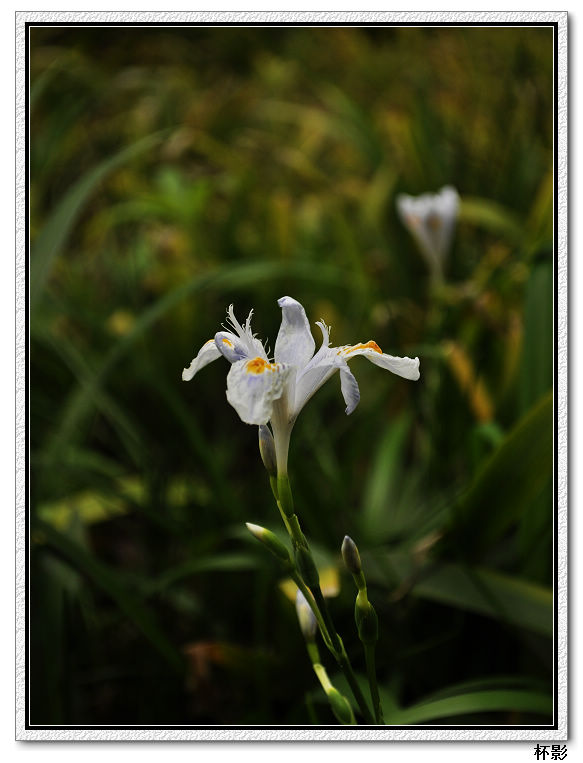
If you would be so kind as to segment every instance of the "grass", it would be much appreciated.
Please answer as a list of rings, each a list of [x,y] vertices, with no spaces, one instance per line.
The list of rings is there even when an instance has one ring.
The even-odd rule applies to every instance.
[[[381,626],[377,671],[392,722],[548,723],[552,682],[552,498],[551,492],[552,306],[552,30],[539,28],[31,28],[31,319],[32,615],[31,691],[33,723],[150,724],[302,724],[335,722],[313,681],[292,606],[281,589],[282,572],[244,532],[245,520],[280,529],[259,457],[256,429],[242,423],[225,399],[226,364],[220,360],[183,385],[180,371],[218,329],[231,302],[241,317],[254,308],[254,329],[274,345],[281,315],[275,300],[286,293],[304,303],[309,317],[332,324],[334,345],[375,339],[387,353],[421,357],[421,380],[413,385],[356,359],[352,367],[361,387],[361,403],[348,418],[334,378],[308,404],[294,430],[289,462],[296,504],[321,566],[337,568],[342,586],[330,605],[357,671],[365,672],[352,617],[352,588],[340,565],[340,544],[347,533],[359,544]],[[395,213],[396,194],[434,191],[447,183],[456,186],[463,202],[442,288],[432,288],[423,259]]]

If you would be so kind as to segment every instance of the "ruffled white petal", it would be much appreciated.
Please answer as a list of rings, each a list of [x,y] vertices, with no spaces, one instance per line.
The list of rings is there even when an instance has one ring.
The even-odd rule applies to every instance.
[[[256,338],[251,329],[251,321],[253,310],[251,310],[248,316],[244,328],[237,320],[234,313],[233,305],[230,305],[227,311],[227,322],[233,329],[234,334],[239,338],[240,344],[245,350],[245,354],[247,358],[261,357],[267,360],[267,356],[264,348],[261,342]],[[225,336],[229,337],[232,332],[225,332]]]
[[[322,322],[317,323],[322,333],[322,344],[314,355],[314,342],[304,310],[300,303],[288,296],[278,300],[284,314],[274,353],[276,362],[270,363],[263,346],[250,330],[251,313],[242,327],[235,317],[232,306],[228,310],[230,330],[218,332],[213,339],[205,343],[188,368],[183,371],[182,378],[189,381],[203,367],[222,355],[230,361],[231,367],[227,379],[227,398],[244,422],[260,426],[271,420],[279,469],[285,469],[290,432],[296,417],[310,398],[336,371],[340,372],[341,389],[346,405],[346,413],[350,415],[359,403],[360,395],[358,384],[348,366],[348,361],[361,354],[374,364],[405,378],[415,380],[419,378],[419,359],[386,355],[374,341],[341,347],[329,347],[329,328]]]
[[[198,371],[202,368],[220,357],[221,354],[217,348],[214,338],[204,344],[195,358],[193,359],[188,368],[184,368],[182,374],[182,381],[190,381]]]
[[[291,369],[279,363],[270,363],[259,356],[250,360],[241,360],[233,363],[227,377],[227,399],[245,423],[258,425],[265,424],[269,421],[272,415],[274,401],[278,400],[283,394],[285,381]]]
[[[220,353],[231,363],[244,359],[249,359],[249,348],[247,343],[231,332],[222,331],[216,334],[214,340],[216,346]],[[253,352],[251,357],[256,357],[257,353]]]
[[[363,356],[376,365],[409,380],[418,380],[420,376],[419,367],[419,358],[397,357],[383,353],[376,343],[372,340],[364,344],[359,344],[351,346],[347,346],[337,349],[338,354],[347,361],[356,356]]]
[[[275,361],[290,364],[299,369],[305,367],[314,354],[315,344],[303,306],[293,298],[287,296],[279,299],[278,304],[282,309],[282,321],[275,346],[274,355]]]

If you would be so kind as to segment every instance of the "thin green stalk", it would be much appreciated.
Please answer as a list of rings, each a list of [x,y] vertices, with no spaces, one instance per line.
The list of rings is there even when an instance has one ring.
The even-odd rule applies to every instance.
[[[310,590],[305,584],[298,572],[294,569],[291,573],[292,578],[304,596],[310,607],[315,617],[324,641],[329,650],[334,654],[335,652],[329,632],[319,607],[318,607]]]
[[[330,703],[333,713],[342,725],[357,725],[353,711],[348,701],[332,684],[325,668],[320,661],[319,651],[315,641],[306,640],[306,645],[313,669]]]
[[[366,644],[364,646],[367,671],[373,708],[377,724],[384,724],[384,720],[379,693],[376,674],[375,657],[375,644]]]
[[[363,716],[368,724],[374,724],[374,719],[359,686],[346,651],[332,621],[318,581],[318,573],[306,539],[301,529],[297,515],[294,509],[292,493],[288,475],[284,472],[279,472],[277,477],[276,496],[278,506],[296,553],[296,560],[297,578],[307,578],[301,582],[312,592],[316,607],[314,608],[311,603],[312,596],[306,596],[304,588],[299,586],[310,605],[319,624],[325,641],[344,673]],[[325,634],[329,637],[327,641]]]
[[[345,566],[352,575],[358,591],[355,603],[355,619],[360,639],[364,647],[368,678],[372,703],[377,724],[384,724],[383,716],[376,675],[375,656],[375,646],[378,639],[378,618],[372,605],[368,599],[366,581],[358,549],[351,537],[345,536],[341,549]]]
[[[334,626],[325,600],[319,585],[312,590],[315,600],[322,613],[327,628],[330,635],[335,655],[339,665],[343,671],[356,701],[367,724],[374,724],[374,720],[354,673],[350,660],[342,642]]]

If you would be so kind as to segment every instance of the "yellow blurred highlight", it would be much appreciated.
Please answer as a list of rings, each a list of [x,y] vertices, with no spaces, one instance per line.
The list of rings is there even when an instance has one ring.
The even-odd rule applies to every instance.
[[[504,391],[510,388],[519,370],[522,356],[523,330],[523,324],[522,317],[519,311],[515,310],[509,313],[505,338],[504,368],[503,366],[501,389]]]
[[[471,360],[463,348],[455,342],[451,341],[443,344],[444,353],[447,361],[461,389],[467,396],[473,413],[480,422],[489,422],[493,417],[493,404],[482,379],[477,377]]]
[[[127,310],[120,309],[111,314],[107,321],[107,327],[110,333],[116,336],[123,336],[129,333],[135,324],[135,318],[134,314]]]
[[[340,578],[336,567],[327,567],[320,571],[320,584],[324,597],[329,598],[334,598],[340,593]],[[288,578],[280,582],[279,587],[284,594],[291,602],[295,602],[296,597],[297,587],[295,583],[292,579]]]
[[[83,491],[66,497],[58,501],[41,505],[38,510],[38,516],[59,531],[64,531],[73,525],[76,521],[86,525],[95,524],[126,513],[129,509],[129,502],[142,502],[144,495],[144,488],[142,480],[138,477],[127,477],[117,483],[117,494],[107,494],[96,491]]]

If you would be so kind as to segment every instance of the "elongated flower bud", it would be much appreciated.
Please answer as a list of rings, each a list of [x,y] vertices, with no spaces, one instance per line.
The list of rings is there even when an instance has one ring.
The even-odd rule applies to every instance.
[[[332,687],[327,692],[327,696],[331,706],[332,711],[339,722],[345,725],[354,725],[355,723],[354,716],[350,705],[348,701],[336,688]]]
[[[378,639],[378,618],[376,612],[366,596],[366,592],[360,591],[356,597],[355,610],[355,619],[360,640],[364,645],[374,645]]]
[[[301,630],[304,637],[307,641],[313,641],[315,637],[318,627],[316,619],[311,608],[302,591],[298,589],[296,596],[296,611]]]
[[[345,536],[341,549],[344,563],[348,570],[352,575],[359,591],[366,589],[366,582],[364,574],[362,570],[361,560],[357,546],[349,536]]]
[[[351,538],[347,534],[344,538],[341,549],[343,560],[346,567],[353,575],[358,575],[362,570],[360,557],[357,546]]]
[[[279,538],[272,532],[263,527],[250,523],[246,523],[247,529],[276,556],[281,560],[288,563],[291,563],[291,559],[289,551]]]
[[[277,466],[275,446],[273,436],[269,428],[265,425],[259,425],[258,430],[259,448],[261,457],[266,470],[271,478],[277,476]]]

